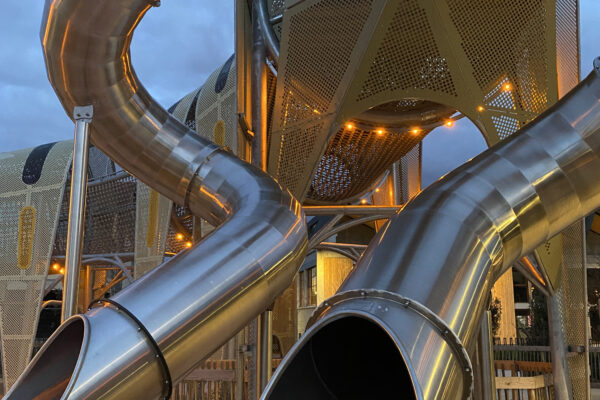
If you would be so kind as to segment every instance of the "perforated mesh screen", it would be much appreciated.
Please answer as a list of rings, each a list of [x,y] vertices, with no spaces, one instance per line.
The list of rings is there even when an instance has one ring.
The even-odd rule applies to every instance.
[[[427,131],[420,131],[417,135],[410,132],[396,132],[387,130],[381,135],[369,130],[340,128],[330,143],[324,155],[321,159],[307,197],[312,200],[331,202],[337,202],[357,196],[369,189],[376,179],[382,175],[391,164],[406,155],[420,143]],[[413,162],[414,157],[406,157],[406,162]]]
[[[0,332],[2,347],[2,362],[5,390],[14,383],[29,361],[31,355],[48,266],[59,208],[63,194],[65,179],[72,152],[72,141],[54,144],[44,157],[34,156],[35,150],[30,149],[0,154],[0,169],[2,173],[2,184],[0,188]],[[24,207],[35,211],[35,223],[32,231],[20,238],[18,234],[19,226],[19,216]],[[24,243],[20,245],[32,245],[28,260],[20,269],[17,261],[19,242],[25,238],[33,243]],[[25,184],[24,173],[27,168],[33,179],[30,184]],[[22,230],[28,229],[22,225]]]
[[[547,22],[554,12],[546,7],[550,3],[545,0],[535,0],[523,2],[511,2],[510,6],[500,2],[476,2],[457,0],[447,0],[450,11],[450,16],[462,40],[461,46],[470,62],[477,84],[485,94],[485,103],[487,112],[491,113],[500,138],[504,138],[515,132],[519,126],[527,122],[546,108],[553,100],[551,94],[555,89],[552,81],[549,81],[550,71],[554,70],[552,54],[546,35],[552,27]]]
[[[442,92],[456,96],[456,91],[447,61],[440,53],[435,41],[425,9],[421,6],[417,0],[399,2],[391,22],[369,70],[367,78],[358,97],[358,102],[381,92],[392,92],[409,88],[427,89]]]
[[[558,91],[560,98],[578,83],[579,79],[579,58],[578,15],[577,0],[556,0],[556,29],[557,61],[558,83]]]
[[[587,298],[586,277],[582,222],[577,222],[562,232],[563,246],[562,285],[558,295],[561,300],[561,321],[563,332],[565,332],[568,345],[587,349]],[[588,399],[589,391],[589,368],[587,351],[582,353],[570,354],[568,359],[574,399],[579,400]]]
[[[290,14],[290,23],[286,34],[282,35],[283,46],[287,49],[286,58],[282,60],[279,72],[273,126],[275,140],[271,140],[272,149],[268,168],[282,183],[299,196],[303,196],[329,135],[331,117],[326,124],[324,115],[333,111],[338,105],[336,98],[347,70],[350,66],[356,44],[367,20],[372,11],[372,0],[323,0],[286,14]]]
[[[83,254],[134,253],[135,228],[136,179],[122,171],[111,175],[89,180],[87,192]],[[66,243],[68,224],[68,196],[64,196],[54,246],[54,255],[64,255],[66,250]],[[68,179],[67,184],[67,192],[70,185]]]
[[[134,275],[134,279],[137,279],[156,267],[163,261],[172,205],[171,201],[138,180],[136,191],[136,222]]]
[[[418,194],[421,190],[421,174],[422,152],[422,142],[419,142],[416,146],[411,149],[407,154],[402,157],[399,163],[399,167],[400,173],[398,177],[401,181],[396,184],[400,189],[400,204],[404,204]]]

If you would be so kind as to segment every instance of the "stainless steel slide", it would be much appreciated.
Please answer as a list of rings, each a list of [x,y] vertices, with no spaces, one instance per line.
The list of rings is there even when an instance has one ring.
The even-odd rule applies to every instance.
[[[557,104],[512,137],[478,156],[422,192],[385,226],[373,240],[360,261],[337,293],[318,307],[309,323],[310,327],[282,362],[262,397],[269,400],[322,399],[461,399],[471,395],[472,373],[468,355],[473,348],[493,282],[516,261],[573,223],[600,207],[600,59],[595,59],[593,72]]]
[[[153,3],[147,0],[47,0],[41,34],[49,78],[67,113],[71,115],[75,106],[93,105],[95,111],[90,133],[93,143],[135,176],[178,203],[187,205],[193,213],[221,226],[198,245],[164,264],[112,298],[115,304],[106,304],[87,313],[67,320],[49,340],[6,396],[7,399],[72,399],[95,398],[118,399],[153,399],[167,396],[171,383],[183,378],[199,362],[226,341],[269,305],[291,282],[305,254],[307,239],[304,217],[299,203],[270,177],[187,129],[158,105],[140,84],[131,66],[129,47],[135,27]]]

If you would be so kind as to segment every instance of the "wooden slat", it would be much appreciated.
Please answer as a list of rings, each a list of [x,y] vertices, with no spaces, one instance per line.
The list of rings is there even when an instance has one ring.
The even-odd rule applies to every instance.
[[[198,368],[198,369],[192,371],[185,379],[187,381],[227,381],[231,382],[236,381],[235,370],[214,369],[202,369]]]
[[[529,377],[496,377],[496,388],[500,390],[505,389],[541,389],[551,385],[552,383],[552,377],[549,373],[544,375],[541,375]]]

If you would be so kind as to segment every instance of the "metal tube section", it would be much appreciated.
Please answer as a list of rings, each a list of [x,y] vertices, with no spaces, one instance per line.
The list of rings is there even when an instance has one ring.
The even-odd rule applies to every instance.
[[[154,101],[138,80],[130,62],[129,46],[135,28],[151,5],[147,0],[112,0],[108,2],[86,2],[85,6],[78,0],[53,0],[46,3],[41,34],[49,79],[65,109],[70,110],[74,104],[94,104],[94,120],[91,126],[91,139],[94,144],[136,177],[174,201],[188,206],[192,213],[220,226],[194,247],[179,254],[111,298],[118,306],[106,304],[66,321],[36,356],[5,398],[9,399],[38,398],[80,399],[101,397],[105,399],[154,399],[168,395],[171,384],[182,379],[200,362],[267,308],[290,284],[304,258],[307,242],[306,224],[300,205],[291,194],[262,171],[247,164],[181,124]],[[61,340],[67,334],[79,338],[75,340]],[[44,373],[51,364],[52,376]],[[159,361],[163,355],[167,367]]]
[[[355,397],[390,398],[399,391],[410,392],[418,399],[447,399],[466,398],[471,394],[472,374],[467,349],[473,349],[494,281],[519,259],[579,219],[600,207],[600,59],[596,59],[591,74],[555,105],[508,139],[491,148],[430,186],[417,196],[378,233],[335,296],[325,302],[315,310],[308,329],[277,370],[264,395],[265,399],[296,399],[304,396],[324,399],[341,398],[347,393],[353,393]],[[395,368],[398,378],[390,385],[379,375]],[[374,350],[386,355],[376,362],[370,358]],[[352,346],[354,357],[345,357],[342,348]],[[399,354],[400,362],[388,352]],[[392,342],[385,346],[384,338]],[[368,392],[375,387],[378,393]]]
[[[262,393],[267,385],[272,373],[272,313],[271,309],[261,313],[259,327],[260,325],[260,362],[258,365],[260,369],[258,374],[260,385],[260,393]]]
[[[92,279],[93,273],[92,268],[90,265],[86,265],[85,270],[85,294],[84,301],[86,306],[90,304],[93,299],[93,286]]]
[[[61,318],[62,323],[78,312],[78,294],[79,276],[83,247],[83,241],[85,222],[85,213],[87,186],[87,175],[89,156],[89,125],[93,116],[93,106],[75,106],[72,114],[75,121],[75,131],[69,204],[67,240],[65,259],[65,269]]]
[[[268,33],[272,28],[268,21],[268,16],[265,0],[254,0],[252,10],[252,44],[251,87],[252,123],[254,134],[252,145],[252,164],[264,171],[267,169],[267,77],[265,60],[266,56],[266,50],[268,46],[272,55],[275,50]],[[249,378],[256,384],[249,387],[249,398],[258,398],[264,389],[271,375],[272,351],[271,341],[272,331],[272,312],[268,310],[259,315],[257,334],[256,340],[251,337],[251,341],[255,340],[256,371],[249,371]],[[275,61],[278,55],[278,49],[276,49]]]
[[[398,205],[403,203],[401,186],[402,184],[402,177],[400,169],[400,165],[401,161],[396,161],[392,166],[392,179],[393,195],[393,199],[394,205]]]
[[[347,215],[379,215],[390,216],[400,211],[402,207],[398,206],[372,206],[368,205],[352,206],[304,206],[303,209],[307,216],[332,215],[338,214]]]
[[[269,53],[275,65],[277,65],[279,61],[279,52],[280,54],[279,42],[272,26],[273,23],[270,21],[269,14],[267,7],[267,0],[253,0],[256,5],[256,16],[260,25],[260,28],[263,33],[264,40]]]
[[[481,325],[480,341],[481,347],[480,360],[481,358],[482,390],[482,400],[496,400],[495,373],[493,350],[493,339],[491,326],[491,315],[490,311],[486,311],[484,314]]]
[[[254,134],[252,146],[252,164],[264,171],[267,167],[267,78],[265,60],[266,53],[265,40],[265,32],[261,23],[261,6],[262,0],[254,0],[252,10],[252,40],[253,44],[252,49],[251,79],[252,127]]]

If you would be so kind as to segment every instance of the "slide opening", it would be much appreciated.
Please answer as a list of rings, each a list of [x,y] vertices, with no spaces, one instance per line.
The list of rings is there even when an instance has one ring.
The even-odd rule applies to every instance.
[[[65,322],[53,336],[50,343],[41,349],[34,362],[28,367],[15,386],[13,391],[9,391],[5,400],[20,399],[57,400],[61,398],[67,388],[77,364],[84,340],[85,324],[83,318],[73,318]]]
[[[416,398],[411,378],[404,359],[394,341],[382,327],[371,321],[360,317],[351,316],[335,320],[315,333],[304,345],[276,383],[269,400],[320,399],[384,399],[401,398],[409,400]]]

